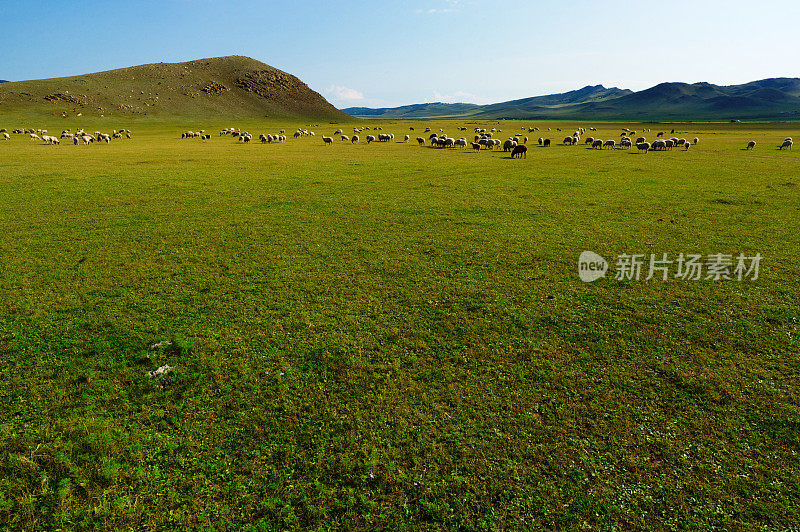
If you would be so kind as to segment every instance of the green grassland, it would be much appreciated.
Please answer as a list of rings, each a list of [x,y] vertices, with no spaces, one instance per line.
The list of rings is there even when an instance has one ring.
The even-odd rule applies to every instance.
[[[185,123],[89,118],[36,123],[5,115],[0,127],[45,127],[53,134],[82,124],[89,131],[130,127],[134,139],[89,146],[46,146],[18,134],[0,145],[0,529],[231,530],[327,529],[786,530],[800,522],[800,201],[800,152],[775,149],[784,136],[800,137],[798,126],[782,124],[597,124],[596,138],[619,138],[619,126],[677,131],[681,137],[702,139],[688,151],[649,153],[531,145],[526,159],[512,160],[502,152],[431,149],[400,142],[323,145],[319,135],[332,134],[338,125],[315,126],[316,138],[289,139],[284,145],[238,144],[229,137],[179,140],[181,130],[238,126],[255,134],[291,131],[306,123]],[[608,278],[586,285],[577,278],[577,255],[590,249],[611,260],[621,253],[763,254],[758,281],[620,281]],[[367,122],[401,138],[412,125],[420,135],[425,122]],[[557,144],[577,123],[538,123]],[[483,123],[503,129],[502,138],[530,122]],[[456,122],[429,123],[457,137]],[[175,369],[164,375],[147,375],[166,363]],[[750,138],[759,142],[754,151],[742,150]]]

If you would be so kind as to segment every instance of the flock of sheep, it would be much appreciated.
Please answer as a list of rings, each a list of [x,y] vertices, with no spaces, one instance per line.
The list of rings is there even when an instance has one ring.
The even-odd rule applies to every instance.
[[[492,149],[502,146],[504,152],[511,152],[513,158],[526,157],[529,138],[523,134],[526,127],[522,127],[523,133],[516,133],[503,142],[492,137],[503,130],[493,128],[488,131],[484,128],[476,127],[472,142],[465,137],[455,138],[447,135],[440,129],[441,134],[432,133],[427,140],[433,148],[471,148],[476,151],[483,149]],[[631,138],[637,135],[637,131],[622,127],[619,142],[614,139],[603,140],[588,136],[582,141],[593,149],[629,149],[635,146],[640,152],[657,151],[665,151],[678,148],[688,151],[692,145],[697,145],[701,140],[696,136],[690,141],[684,138],[672,137],[668,139],[664,138],[665,132],[658,132],[654,141],[648,142],[645,136],[637,136],[635,141]],[[587,128],[580,128],[571,135],[564,137],[562,144],[568,146],[575,146],[581,142],[581,136],[586,133]],[[341,140],[356,143],[360,140],[359,135],[347,136],[339,128],[333,135],[341,135]],[[792,137],[786,137],[777,149],[792,148],[793,142]],[[540,137],[537,144],[544,148],[552,146],[551,139]],[[377,141],[389,141],[394,139],[394,134],[379,134]],[[325,145],[333,145],[333,137],[323,136],[322,139]],[[426,137],[415,137],[420,147],[426,144]],[[753,149],[756,145],[756,141],[749,141],[746,149]],[[528,127],[528,133],[539,132],[539,127]],[[376,140],[375,136],[367,135],[365,140],[369,143]],[[408,143],[412,137],[408,133],[404,137],[404,142]],[[367,128],[353,128],[357,134]],[[458,131],[467,131],[467,127],[458,127]],[[426,127],[425,133],[431,132],[431,127]],[[598,131],[595,127],[588,131]],[[648,128],[643,133],[652,131]]]
[[[540,132],[538,127],[521,127],[522,131],[501,141],[494,137],[503,130],[496,128],[488,129],[475,126],[472,141],[463,136],[458,138],[450,137],[440,129],[440,133],[434,133],[428,126],[424,133],[431,133],[427,138],[420,136],[416,137],[417,145],[424,146],[428,143],[435,148],[470,148],[477,151],[502,147],[504,152],[511,152],[512,158],[527,156],[528,133]],[[681,148],[685,151],[700,141],[697,136],[691,140],[675,137],[664,139],[665,132],[659,132],[651,143],[643,136],[637,136],[637,131],[622,127],[619,141],[612,139],[603,140],[588,135],[582,142],[593,149],[629,149],[635,146],[641,152],[670,150],[674,148]],[[75,145],[82,143],[86,145],[96,142],[110,143],[112,139],[132,138],[130,129],[113,130],[111,134],[96,131],[90,135],[82,129],[72,132],[68,129],[64,130],[59,137],[48,135],[47,129],[19,128],[13,130],[12,134],[28,134],[31,140],[38,140],[50,145],[60,145],[60,139],[72,139]],[[370,126],[354,127],[352,136],[344,133],[342,129],[337,129],[332,136],[321,136],[323,143],[329,146],[334,143],[334,138],[338,136],[342,141],[357,144],[362,139],[358,134],[370,130]],[[248,143],[253,139],[252,134],[237,128],[223,128],[218,136],[231,136],[241,143]],[[378,133],[383,127],[375,127],[372,134],[366,134],[364,139],[367,144],[374,142],[392,142],[396,137],[390,133]],[[259,134],[260,143],[285,143],[288,138],[284,129],[275,134]],[[580,143],[588,129],[579,127],[574,133],[563,138],[562,145],[574,146]],[[181,133],[181,139],[198,138],[205,142],[212,137],[205,130],[191,131]],[[299,128],[292,134],[295,139],[306,136],[315,137],[315,131]],[[538,146],[546,148],[552,145],[551,138],[538,137]],[[788,136],[778,147],[792,149],[794,140]],[[0,131],[0,140],[10,140],[10,135],[3,127]],[[756,147],[756,141],[750,140],[745,149],[750,151]],[[405,133],[403,142],[408,143],[412,136]],[[468,127],[458,126],[458,131],[466,132]],[[649,128],[641,133],[650,133]],[[593,127],[587,131],[598,131]]]
[[[73,132],[69,129],[64,129],[59,137],[51,136],[46,129],[22,128],[12,129],[12,134],[28,135],[31,140],[37,141],[42,141],[46,144],[51,145],[60,145],[60,139],[72,139],[74,145],[83,144],[88,145],[94,142],[101,142],[110,143],[112,139],[120,139],[124,137],[128,139],[132,139],[131,131],[127,129],[113,130],[111,134],[103,133],[97,130],[92,134],[87,133],[82,129]],[[9,140],[10,136],[4,127],[0,131],[0,140]]]

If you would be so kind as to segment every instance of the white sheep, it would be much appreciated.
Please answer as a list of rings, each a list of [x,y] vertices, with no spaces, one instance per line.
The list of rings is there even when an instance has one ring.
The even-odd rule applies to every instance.
[[[788,148],[791,150],[793,145],[793,141],[789,138],[785,139],[778,149],[782,150],[784,148]]]
[[[407,143],[408,143],[410,139],[410,135],[406,134],[404,137],[404,142]]]
[[[322,139],[325,145],[332,145],[332,143],[333,139],[331,137],[323,136]]]
[[[748,150],[752,150],[756,146],[756,142],[751,140],[751,141],[748,142],[746,149]]]
[[[360,141],[360,137],[357,135],[353,135],[351,139],[351,143],[354,144],[358,143]]]
[[[2,138],[2,140],[9,140],[10,138],[9,134],[8,133],[4,131],[3,133],[2,131],[2,135],[0,138]]]

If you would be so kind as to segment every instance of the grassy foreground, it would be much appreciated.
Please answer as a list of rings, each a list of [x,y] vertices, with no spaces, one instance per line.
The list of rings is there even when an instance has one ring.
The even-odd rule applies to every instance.
[[[179,133],[197,124],[131,124],[135,138],[106,145],[50,147],[16,136],[0,145],[0,527],[11,530],[98,529],[148,530],[419,529],[784,530],[800,522],[800,201],[800,151],[776,151],[783,137],[800,135],[788,125],[707,125],[649,126],[702,138],[689,152],[633,153],[560,146],[530,147],[527,159],[511,161],[505,153],[437,150],[402,144],[323,146],[320,137],[340,126],[315,127],[317,138],[291,139],[284,145],[236,144],[229,137],[181,141]],[[758,281],[579,281],[576,258],[586,249],[612,260],[620,253],[761,253],[764,257]],[[420,135],[423,123],[381,124],[401,139],[411,125]],[[258,135],[302,124],[241,125]],[[619,126],[605,123],[594,137],[619,139]],[[576,125],[536,123],[566,131],[543,134],[557,142]],[[56,134],[63,124],[6,124],[0,127],[44,126]],[[502,123],[501,139],[525,123]],[[174,371],[153,377],[147,374],[167,363]],[[430,124],[456,136],[455,123]],[[751,137],[760,143],[753,152],[741,150]]]

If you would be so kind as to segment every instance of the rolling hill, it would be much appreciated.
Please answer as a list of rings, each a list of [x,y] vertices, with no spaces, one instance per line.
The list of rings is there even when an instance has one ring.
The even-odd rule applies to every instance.
[[[341,120],[349,118],[295,76],[248,57],[230,56],[177,63],[156,63],[84,75],[40,80],[11,82],[0,85],[0,113],[7,114],[74,115],[78,113],[87,116],[110,116],[264,118],[311,118],[323,120]]]
[[[343,111],[354,116],[376,118],[445,118],[452,117],[476,119],[572,119],[689,120],[770,119],[800,119],[800,78],[772,78],[739,85],[721,86],[705,83],[663,83],[639,92],[596,85],[565,93],[534,97],[488,105],[435,103],[378,109],[350,108]]]

